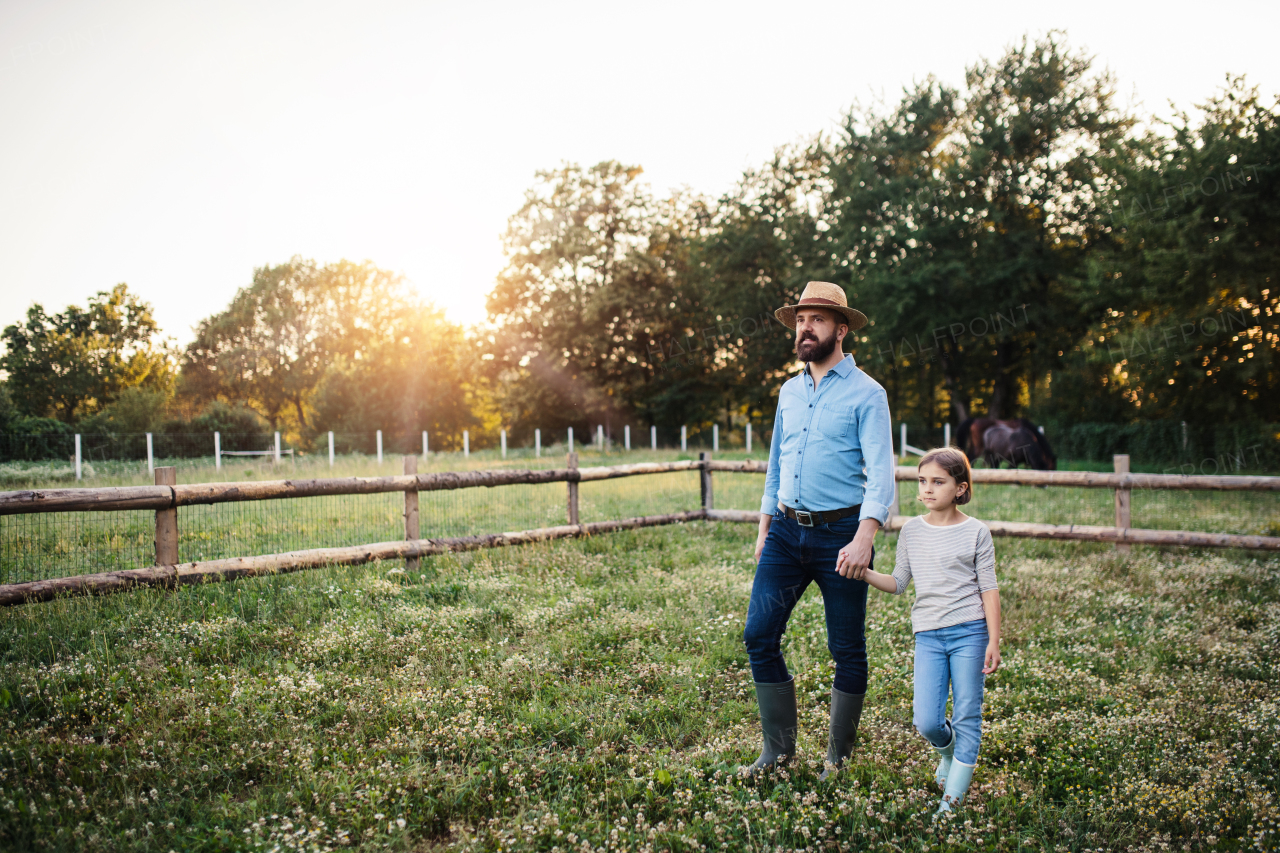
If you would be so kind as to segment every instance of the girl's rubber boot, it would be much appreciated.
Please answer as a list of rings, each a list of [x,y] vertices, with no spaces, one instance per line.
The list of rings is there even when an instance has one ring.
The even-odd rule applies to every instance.
[[[851,753],[854,747],[865,695],[848,693],[833,688],[831,689],[829,739],[826,765],[819,777],[819,781],[826,781]]]
[[[935,780],[939,787],[945,789],[950,770],[952,766],[956,737],[955,731],[948,719],[948,726],[951,730],[951,741],[946,747],[933,747],[939,756],[940,760],[935,772]]]
[[[935,819],[957,807],[963,800],[968,790],[976,765],[970,765],[953,760],[942,800],[934,816]]]
[[[786,682],[766,683],[754,682],[759,709],[763,738],[763,751],[754,763],[744,768],[749,774],[775,765],[779,759],[792,757],[795,752],[797,728],[797,710],[794,681],[794,677]]]

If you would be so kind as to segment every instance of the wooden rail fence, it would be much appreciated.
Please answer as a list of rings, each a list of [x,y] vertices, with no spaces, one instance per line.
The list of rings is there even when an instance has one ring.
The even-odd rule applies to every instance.
[[[403,476],[192,484],[177,484],[175,468],[155,468],[155,486],[0,491],[0,515],[59,512],[155,510],[155,565],[151,567],[0,585],[0,607],[49,600],[61,595],[105,594],[142,586],[169,587],[378,560],[403,559],[414,569],[422,556],[522,544],[698,520],[758,523],[758,511],[715,509],[712,472],[766,473],[765,462],[713,460],[706,452],[697,460],[579,468],[576,453],[569,453],[566,468],[539,470],[500,470],[417,474],[415,456],[405,456]],[[179,562],[178,507],[233,502],[403,492],[405,496],[405,539],[398,541],[184,563]],[[1280,491],[1280,477],[1128,474],[1128,459],[1117,457],[1116,473],[974,469],[974,483],[1114,489],[1117,498],[1115,527],[984,521],[995,536],[1112,542],[1123,548],[1133,543],[1164,545],[1224,547],[1280,551],[1280,537],[1129,528],[1129,495],[1133,489],[1248,491]],[[467,537],[420,538],[418,492],[557,482],[567,483],[567,525],[555,527]],[[697,510],[590,523],[579,523],[579,485],[583,482],[693,470],[700,471],[701,508]],[[914,466],[899,466],[894,473],[896,482],[914,482],[918,474]],[[884,529],[897,532],[910,517],[895,513]]]

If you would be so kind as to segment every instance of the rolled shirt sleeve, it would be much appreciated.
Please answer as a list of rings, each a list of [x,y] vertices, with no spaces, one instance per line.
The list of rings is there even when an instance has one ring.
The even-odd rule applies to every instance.
[[[859,516],[860,520],[874,517],[883,526],[887,522],[895,495],[895,469],[892,445],[892,425],[886,390],[878,387],[858,408],[858,423],[859,439],[867,471],[867,482]]]
[[[780,478],[780,470],[781,448],[783,429],[783,415],[781,403],[776,412],[772,433],[769,458],[767,465],[765,485],[760,512],[771,515],[775,512],[778,504],[778,493]]]

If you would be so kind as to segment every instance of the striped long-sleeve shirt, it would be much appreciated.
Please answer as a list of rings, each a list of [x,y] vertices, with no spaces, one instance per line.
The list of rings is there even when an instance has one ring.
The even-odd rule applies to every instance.
[[[911,612],[913,632],[929,631],[986,617],[980,594],[997,588],[994,548],[991,534],[987,526],[971,516],[959,524],[938,526],[927,523],[922,516],[915,516],[905,523],[898,536],[895,568],[896,594],[902,594],[913,579],[916,587],[916,599]]]

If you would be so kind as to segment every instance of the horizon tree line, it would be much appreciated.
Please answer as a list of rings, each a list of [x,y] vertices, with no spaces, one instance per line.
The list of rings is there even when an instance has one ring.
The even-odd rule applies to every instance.
[[[846,344],[864,370],[887,388],[895,418],[927,431],[974,415],[1023,416],[1052,425],[1185,421],[1197,426],[1280,423],[1280,296],[1276,290],[1280,229],[1278,104],[1234,76],[1197,111],[1164,123],[1127,114],[1117,105],[1115,80],[1054,32],[972,65],[958,89],[930,77],[904,90],[898,104],[851,107],[840,131],[782,148],[719,199],[681,190],[660,198],[643,183],[640,166],[610,161],[540,170],[503,238],[508,260],[487,300],[488,320],[468,330],[450,321],[395,274],[368,262],[291,260],[258,269],[225,310],[203,320],[181,352],[164,342],[148,306],[121,284],[57,315],[34,304],[24,321],[5,328],[0,429],[43,418],[109,431],[197,419],[212,406],[237,407],[306,445],[326,430],[429,430],[449,450],[465,428],[482,444],[505,428],[516,443],[529,443],[534,428],[553,431],[688,424],[694,432],[751,422],[766,431],[780,385],[796,368],[790,335],[771,315],[814,279],[837,282],[872,321]]]

